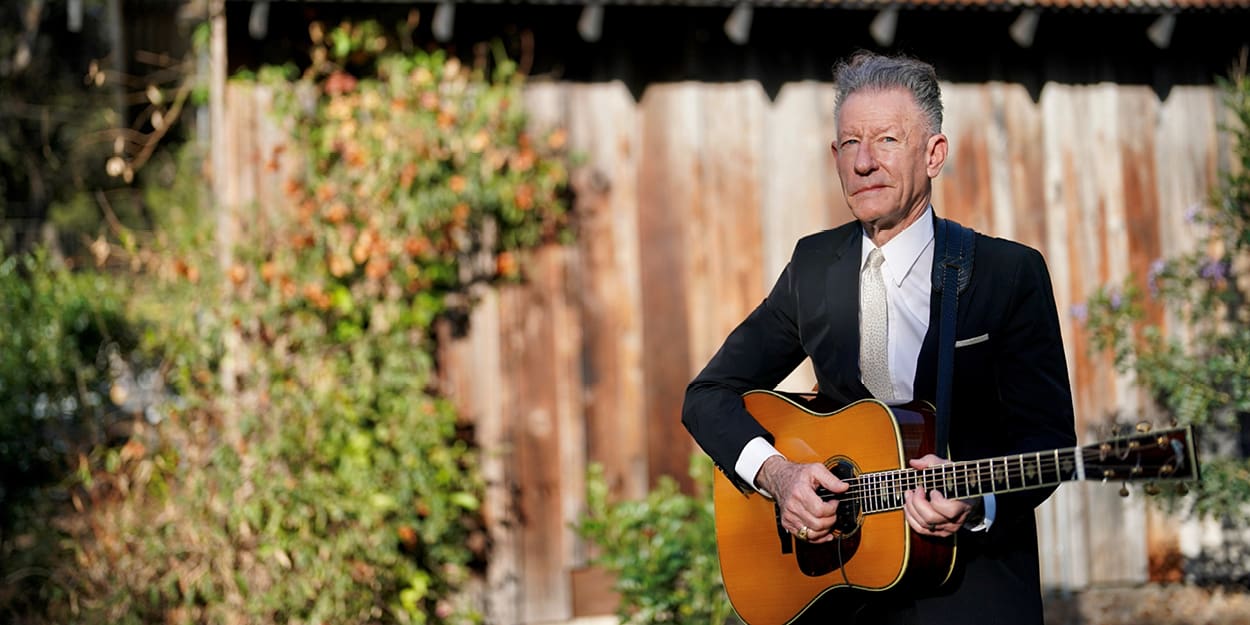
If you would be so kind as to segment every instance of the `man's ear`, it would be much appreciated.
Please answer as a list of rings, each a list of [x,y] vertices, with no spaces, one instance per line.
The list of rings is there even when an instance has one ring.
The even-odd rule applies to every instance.
[[[830,146],[831,151],[836,160],[838,153],[837,140],[835,139],[831,141]]]
[[[927,173],[929,178],[935,178],[940,173],[948,154],[949,145],[946,135],[939,133],[930,137],[928,141],[926,153],[927,157]]]

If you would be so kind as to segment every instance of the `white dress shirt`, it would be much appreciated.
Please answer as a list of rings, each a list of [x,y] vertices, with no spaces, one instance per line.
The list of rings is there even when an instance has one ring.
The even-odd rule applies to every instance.
[[[934,233],[931,205],[919,219],[880,248],[884,259],[882,271],[887,296],[888,332],[887,336],[888,362],[895,397],[889,404],[904,404],[914,399],[914,382],[918,358],[929,324],[932,287],[931,276],[934,254]],[[774,455],[782,455],[762,437],[755,437],[745,446],[735,465],[735,472],[751,485],[764,461]],[[985,521],[970,529],[977,531],[988,529],[994,518],[996,505],[992,494],[984,496]],[[865,235],[861,247],[861,273],[875,244]]]

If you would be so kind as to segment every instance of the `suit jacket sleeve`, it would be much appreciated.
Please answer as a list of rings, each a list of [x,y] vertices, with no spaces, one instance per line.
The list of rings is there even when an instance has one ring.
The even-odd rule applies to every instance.
[[[735,472],[734,466],[744,446],[755,437],[762,437],[772,443],[774,438],[744,408],[742,394],[753,389],[774,388],[805,358],[796,322],[795,263],[793,257],[768,296],[731,333],[711,360],[687,387],[682,412],[682,421],[695,440],[712,459],[716,465],[740,490],[751,491],[754,486],[744,482]]]
[[[997,343],[994,372],[1003,428],[1013,453],[1046,450],[1075,446],[1073,405],[1062,339],[1052,285],[1043,257],[1035,250],[1026,247],[1027,252],[1022,262],[1017,264],[1007,287],[1010,294],[1000,333],[1003,340]],[[1033,509],[1053,492],[1052,488],[997,495],[998,512],[995,527],[1006,527],[1021,515],[1033,515]]]

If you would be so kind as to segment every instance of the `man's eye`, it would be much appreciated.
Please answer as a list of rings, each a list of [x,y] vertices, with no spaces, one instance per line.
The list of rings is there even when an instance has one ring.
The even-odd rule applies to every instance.
[[[890,136],[886,136],[882,138],[882,141],[888,143],[892,143],[897,142],[897,138]]]
[[[859,140],[851,139],[847,139],[849,140],[844,140],[841,144],[842,147],[849,147],[857,144]]]

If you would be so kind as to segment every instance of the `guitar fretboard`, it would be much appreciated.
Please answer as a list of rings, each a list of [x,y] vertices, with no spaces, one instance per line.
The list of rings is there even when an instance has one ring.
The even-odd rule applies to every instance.
[[[822,498],[852,499],[858,502],[864,514],[901,509],[904,503],[904,493],[923,487],[926,492],[935,490],[952,499],[966,499],[991,494],[1035,489],[1086,478],[1082,448],[1067,448],[980,460],[949,463],[922,469],[903,469],[863,474],[845,480],[849,487],[844,493],[833,495],[821,489]]]

